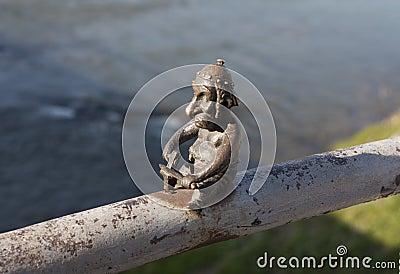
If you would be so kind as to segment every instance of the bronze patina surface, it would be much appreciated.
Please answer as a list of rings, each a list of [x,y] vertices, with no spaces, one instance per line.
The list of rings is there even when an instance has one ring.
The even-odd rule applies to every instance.
[[[192,119],[177,131],[170,139],[164,147],[162,156],[167,161],[167,165],[160,164],[160,172],[163,176],[165,184],[167,189],[176,189],[180,188],[191,189],[202,189],[214,184],[227,175],[225,180],[232,180],[237,171],[237,158],[241,137],[238,125],[229,109],[238,105],[238,100],[234,93],[234,85],[231,74],[225,67],[223,59],[218,59],[216,64],[211,64],[206,66],[196,74],[196,78],[192,82],[194,96],[184,112]],[[197,139],[189,149],[189,157],[183,165],[178,165],[181,155],[179,149],[179,145],[195,138]]]

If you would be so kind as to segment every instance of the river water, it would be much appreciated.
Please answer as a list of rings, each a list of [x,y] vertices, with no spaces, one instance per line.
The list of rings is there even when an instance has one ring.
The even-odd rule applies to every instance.
[[[124,166],[121,149],[121,124],[129,101],[140,87],[157,74],[174,67],[194,63],[213,63],[217,57],[225,59],[226,65],[248,78],[263,94],[269,103],[277,128],[277,162],[327,150],[330,144],[351,134],[368,124],[382,119],[398,108],[400,100],[400,15],[400,2],[393,0],[374,1],[370,0],[331,1],[325,0],[250,1],[141,1],[137,0],[37,1],[6,0],[0,2],[0,114],[0,232],[80,210],[139,195]],[[150,152],[158,156],[159,151],[155,149]],[[159,132],[155,126],[152,135]],[[190,96],[181,99],[183,104]]]

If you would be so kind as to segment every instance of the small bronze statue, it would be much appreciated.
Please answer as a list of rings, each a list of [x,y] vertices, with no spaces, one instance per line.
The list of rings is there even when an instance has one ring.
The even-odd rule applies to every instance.
[[[225,67],[223,60],[218,59],[216,63],[208,65],[198,72],[195,79],[191,84],[194,91],[194,96],[184,112],[192,119],[174,134],[164,147],[162,156],[167,162],[167,166],[160,164],[160,172],[164,178],[166,189],[176,188],[195,189],[203,189],[216,183],[225,185],[235,177],[237,171],[238,155],[241,140],[241,136],[238,124],[229,109],[238,105],[238,100],[233,92],[234,86],[231,75]],[[189,149],[189,160],[178,169],[177,165],[180,159],[179,145],[196,137],[196,141]]]

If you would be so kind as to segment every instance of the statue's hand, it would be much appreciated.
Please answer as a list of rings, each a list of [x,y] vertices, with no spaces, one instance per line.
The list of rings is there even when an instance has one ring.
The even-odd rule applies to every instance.
[[[179,151],[179,140],[176,138],[171,138],[165,146],[162,154],[163,159],[167,161],[169,167],[173,166],[177,166],[176,165],[179,159],[180,154]]]
[[[169,168],[174,167],[176,167],[179,161],[180,157],[180,152],[177,150],[173,150],[167,154],[166,152],[165,156],[163,152],[163,158],[167,161],[167,165]]]
[[[198,182],[198,177],[194,175],[186,175],[188,176],[184,176],[181,181],[181,185],[188,189],[199,189],[204,187],[204,185],[202,182]]]

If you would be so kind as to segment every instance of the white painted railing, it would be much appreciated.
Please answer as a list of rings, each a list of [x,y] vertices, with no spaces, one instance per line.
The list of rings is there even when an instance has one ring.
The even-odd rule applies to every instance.
[[[312,156],[275,165],[261,190],[252,197],[246,193],[254,171],[248,171],[239,187],[223,201],[214,206],[198,211],[190,211],[174,210],[157,204],[148,196],[142,196],[51,220],[13,231],[0,234],[0,273],[24,273],[28,272],[49,273],[99,273],[116,272],[128,269],[162,258],[212,243],[242,236],[365,202],[400,193],[400,137]],[[151,195],[160,197],[167,194],[157,193]],[[172,199],[171,203],[179,202]]]

